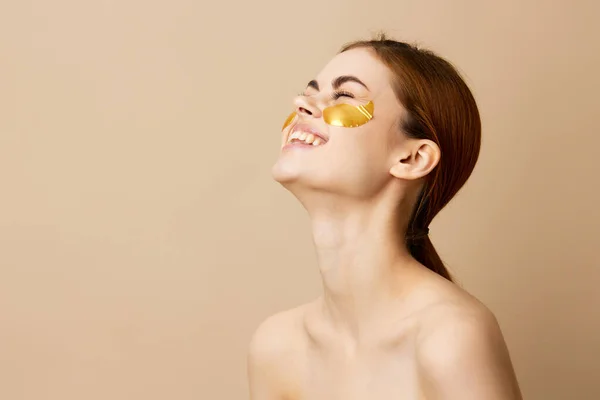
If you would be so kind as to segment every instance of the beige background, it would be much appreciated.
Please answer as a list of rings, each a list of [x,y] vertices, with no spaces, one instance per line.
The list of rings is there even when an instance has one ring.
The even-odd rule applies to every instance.
[[[469,184],[432,225],[432,239],[461,284],[487,304],[500,319],[526,399],[538,400],[600,399],[600,255],[598,94],[600,90],[599,2],[591,1],[302,1],[258,0],[250,2],[62,0],[22,2],[3,0],[0,13],[0,400],[85,399],[246,399],[245,350],[254,328],[268,315],[309,300],[319,293],[320,285],[305,214],[293,198],[270,179],[270,168],[278,152],[280,127],[291,106],[290,101],[344,42],[368,37],[381,28],[397,39],[416,41],[450,59],[463,71],[479,102],[485,128],[481,159]]]

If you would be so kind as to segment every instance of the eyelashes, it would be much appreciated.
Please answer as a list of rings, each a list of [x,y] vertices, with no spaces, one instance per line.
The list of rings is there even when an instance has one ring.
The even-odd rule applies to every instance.
[[[332,93],[331,96],[330,96],[332,100],[337,100],[341,97],[345,97],[352,98],[356,97],[351,93],[346,91],[340,90]],[[302,92],[298,93],[298,96],[303,97],[308,95]]]
[[[335,91],[331,96],[332,99],[335,100],[339,99],[341,97],[345,97],[354,98],[354,96],[353,94],[342,90],[343,91]]]

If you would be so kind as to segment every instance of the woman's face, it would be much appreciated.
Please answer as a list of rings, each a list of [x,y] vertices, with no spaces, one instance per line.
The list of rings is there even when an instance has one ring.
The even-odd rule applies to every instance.
[[[391,179],[390,168],[398,162],[398,150],[405,138],[399,130],[403,109],[396,97],[391,85],[389,69],[368,49],[360,48],[344,52],[333,58],[307,87],[303,94],[294,99],[295,115],[282,132],[282,149],[273,171],[274,178],[283,184],[310,188],[358,197],[370,197],[376,193]]]

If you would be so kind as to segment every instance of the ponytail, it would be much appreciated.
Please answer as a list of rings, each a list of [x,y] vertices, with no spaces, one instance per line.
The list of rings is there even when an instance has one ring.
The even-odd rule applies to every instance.
[[[453,280],[451,275],[441,259],[431,241],[429,234],[429,228],[418,228],[421,226],[429,226],[435,214],[431,212],[432,208],[432,204],[435,204],[435,193],[431,190],[433,186],[429,181],[423,188],[419,196],[410,219],[409,228],[405,236],[406,245],[411,255],[420,263],[432,271],[452,282]],[[435,171],[432,177],[435,180],[438,171]]]
[[[432,243],[428,234],[425,234],[420,237],[407,237],[407,246],[411,254],[417,261],[425,266],[432,271],[452,282],[453,282],[452,277],[439,256]]]

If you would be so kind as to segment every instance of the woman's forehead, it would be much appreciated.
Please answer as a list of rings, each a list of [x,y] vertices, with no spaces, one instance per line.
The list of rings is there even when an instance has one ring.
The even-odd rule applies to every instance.
[[[330,60],[317,76],[317,80],[322,88],[330,87],[332,81],[341,76],[355,76],[367,85],[371,92],[378,92],[390,87],[389,78],[389,70],[377,57],[374,53],[368,49],[362,48],[355,48],[338,54]]]

